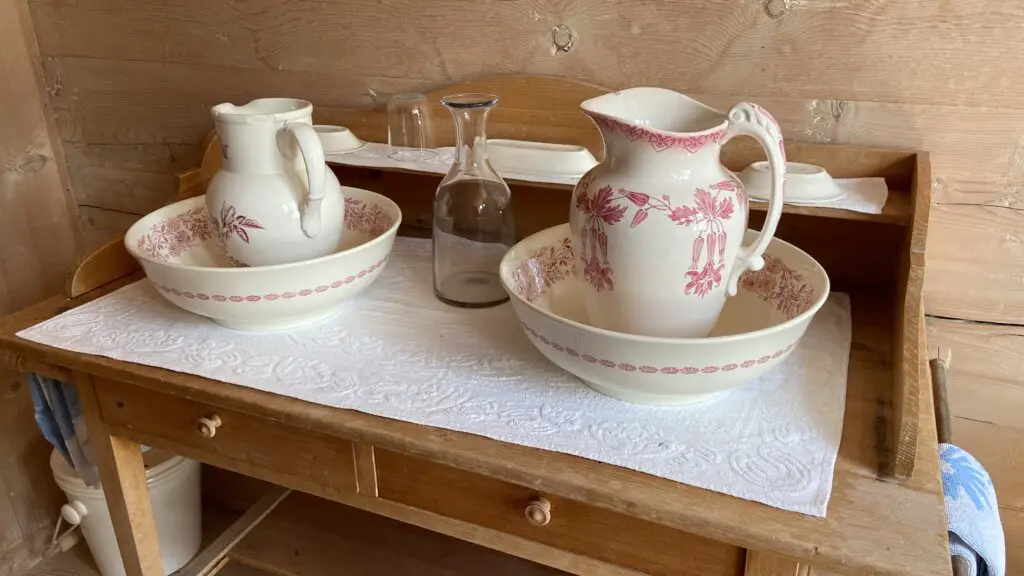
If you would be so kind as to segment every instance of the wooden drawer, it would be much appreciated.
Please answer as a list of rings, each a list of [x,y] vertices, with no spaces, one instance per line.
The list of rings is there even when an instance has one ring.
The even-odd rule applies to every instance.
[[[467,522],[534,540],[554,547],[605,561],[653,575],[698,576],[738,575],[743,573],[745,556],[743,549],[619,514],[576,501],[543,495],[550,504],[550,521],[541,527],[530,523],[525,516],[526,507],[541,495],[531,489],[385,450],[375,449],[375,456],[379,497]]]
[[[137,440],[150,442],[189,457],[251,476],[327,498],[348,497],[355,493],[357,488],[352,442],[264,418],[218,407],[124,383],[96,379],[95,384],[103,420],[111,426],[137,433]],[[220,422],[211,438],[204,436],[200,429],[200,419],[210,419],[215,415]]]

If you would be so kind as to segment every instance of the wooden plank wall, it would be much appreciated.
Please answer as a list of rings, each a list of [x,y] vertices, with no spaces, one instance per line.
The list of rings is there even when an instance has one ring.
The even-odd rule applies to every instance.
[[[560,75],[615,88],[652,84],[685,91],[722,108],[743,98],[758,101],[774,113],[790,140],[926,149],[932,152],[934,187],[926,291],[930,338],[955,350],[951,378],[956,416],[974,424],[961,426],[964,441],[995,469],[1024,471],[988,452],[988,439],[1005,439],[1018,462],[1024,453],[1024,437],[1012,418],[1024,398],[1020,355],[1024,350],[1024,300],[1024,98],[1017,89],[1024,81],[1022,2],[883,0],[643,0],[612,2],[604,0],[411,0],[323,2],[311,0],[183,0],[161,3],[126,0],[29,0],[47,84],[67,156],[73,190],[88,241],[94,244],[125,229],[136,218],[171,198],[174,172],[198,163],[198,144],[211,127],[208,108],[222,101],[242,102],[257,96],[288,95],[311,99],[322,114],[337,108],[375,105],[373,94],[428,90],[487,74],[518,73]],[[996,478],[1007,511],[1024,515],[1024,490],[1010,471]],[[561,54],[552,48],[552,26],[567,25],[575,38],[571,50]],[[1018,542],[1024,540],[1024,521],[1016,520]]]
[[[23,0],[0,0],[0,316],[59,293],[77,257],[78,231],[61,172],[65,163],[59,148],[52,145],[43,90],[27,6]],[[27,387],[22,374],[0,372],[0,576],[19,574],[36,562],[49,542],[53,522],[63,502],[48,470],[49,445],[37,430]]]

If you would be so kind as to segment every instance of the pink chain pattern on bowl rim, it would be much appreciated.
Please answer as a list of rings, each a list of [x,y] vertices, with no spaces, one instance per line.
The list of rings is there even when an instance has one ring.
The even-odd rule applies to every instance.
[[[148,233],[141,236],[135,246],[147,257],[164,262],[179,256],[187,250],[215,237],[218,232],[209,218],[204,205],[186,211],[153,225]],[[351,276],[318,286],[280,293],[233,295],[199,293],[154,283],[160,291],[184,298],[218,302],[247,303],[304,297],[336,289],[367,277],[384,266],[389,257],[385,258]],[[344,225],[347,230],[368,233],[372,240],[385,233],[395,222],[379,204],[367,203],[357,198],[346,198]]]
[[[598,358],[594,356],[563,345],[544,336],[533,329],[525,323],[521,321],[522,326],[527,334],[535,340],[571,357],[581,359],[588,363],[597,364],[610,369],[618,369],[625,372],[641,372],[647,374],[664,374],[671,375],[680,374],[684,375],[711,374],[721,371],[728,372],[738,369],[745,369],[780,358],[792,350],[796,344],[796,341],[771,354],[737,363],[729,363],[722,365],[711,365],[700,367],[691,366],[681,367],[670,366],[658,367],[647,365],[641,365]]]
[[[388,258],[386,257],[368,268],[361,271],[354,275],[312,288],[305,288],[295,291],[289,291],[281,293],[270,293],[263,295],[231,295],[196,293],[154,283],[155,287],[164,292],[185,298],[206,301],[241,303],[253,303],[263,301],[275,301],[279,299],[289,299],[297,297],[303,297],[326,292],[331,289],[336,289],[367,277],[374,272],[384,266]]]

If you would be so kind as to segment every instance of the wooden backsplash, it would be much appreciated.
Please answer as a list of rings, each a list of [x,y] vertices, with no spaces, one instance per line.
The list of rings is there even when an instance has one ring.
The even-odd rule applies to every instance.
[[[69,159],[73,189],[92,237],[109,235],[170,198],[172,173],[197,162],[196,145],[212,126],[208,108],[221,101],[241,102],[256,96],[289,95],[311,99],[318,108],[373,106],[375,93],[430,89],[485,74],[518,73],[562,75],[614,88],[651,84],[681,90],[723,108],[740,99],[755,99],[779,118],[788,139],[926,149],[933,152],[936,206],[929,264],[928,307],[933,314],[993,321],[1024,321],[1024,243],[1015,231],[1024,229],[1024,100],[1014,88],[1024,84],[1024,66],[1017,57],[1024,4],[975,0],[953,3],[906,0],[773,0],[713,0],[608,2],[604,0],[369,1],[189,0],[157,4],[127,0],[29,0],[49,87]],[[570,52],[557,54],[552,43],[552,26],[567,25],[575,38]]]

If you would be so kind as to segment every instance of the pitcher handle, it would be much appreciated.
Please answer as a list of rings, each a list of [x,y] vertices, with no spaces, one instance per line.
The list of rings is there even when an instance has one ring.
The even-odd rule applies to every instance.
[[[306,168],[308,183],[308,192],[305,203],[301,211],[301,229],[307,238],[315,238],[319,233],[321,226],[321,205],[325,195],[326,177],[325,173],[327,169],[322,145],[313,127],[309,124],[301,122],[290,122],[285,125],[285,129],[295,138]]]
[[[727,285],[728,296],[736,296],[739,278],[746,270],[757,271],[762,269],[765,263],[763,255],[775,233],[783,206],[786,169],[786,157],[780,127],[771,115],[758,105],[742,101],[731,108],[728,115],[728,125],[720,141],[721,145],[736,136],[745,135],[755,138],[767,154],[771,172],[771,183],[768,210],[763,226],[755,242],[749,246],[741,246]]]

